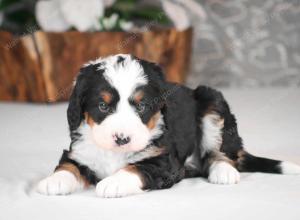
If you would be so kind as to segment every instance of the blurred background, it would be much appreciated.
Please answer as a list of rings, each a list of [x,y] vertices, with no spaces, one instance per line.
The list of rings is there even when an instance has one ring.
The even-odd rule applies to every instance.
[[[71,84],[80,66],[88,60],[117,53],[131,53],[139,57],[158,63],[164,68],[169,81],[184,83],[191,87],[196,87],[199,83],[220,88],[287,88],[300,86],[300,0],[175,0],[91,0],[87,1],[73,0],[0,0],[0,75],[2,79],[0,83],[0,99],[43,102],[67,100]]]
[[[227,0],[225,1],[203,0],[198,2],[203,6],[207,16],[206,19],[197,19],[194,15],[192,19],[195,30],[195,34],[193,50],[192,74],[199,82],[213,86],[224,87],[300,87],[300,0]],[[194,84],[192,79],[189,83]]]

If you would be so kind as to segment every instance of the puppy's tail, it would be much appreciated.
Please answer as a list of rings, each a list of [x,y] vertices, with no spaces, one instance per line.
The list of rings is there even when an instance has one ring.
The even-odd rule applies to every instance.
[[[287,162],[276,160],[265,158],[254,156],[243,150],[241,150],[238,155],[238,160],[236,161],[236,165],[237,169],[241,172],[262,172],[269,173],[288,174],[300,174],[300,166],[296,164],[289,162]]]

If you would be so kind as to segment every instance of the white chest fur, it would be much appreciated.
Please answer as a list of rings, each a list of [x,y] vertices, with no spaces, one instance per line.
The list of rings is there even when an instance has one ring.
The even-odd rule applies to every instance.
[[[87,124],[83,124],[80,130],[80,132],[82,135],[79,141],[72,146],[72,151],[70,155],[71,159],[72,159],[88,167],[95,172],[98,178],[102,179],[106,177],[111,175],[128,164],[128,160],[132,154],[132,153],[115,152],[99,148],[94,143],[91,137],[90,133],[90,129]]]

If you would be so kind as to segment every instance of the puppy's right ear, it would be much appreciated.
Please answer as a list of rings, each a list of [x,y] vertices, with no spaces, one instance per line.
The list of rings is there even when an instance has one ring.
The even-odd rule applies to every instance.
[[[86,72],[87,72],[89,68],[88,67],[85,67],[81,68],[76,80],[74,87],[69,99],[69,103],[67,111],[67,117],[70,131],[76,130],[80,125],[82,121],[84,118],[83,110],[84,96],[86,88]]]

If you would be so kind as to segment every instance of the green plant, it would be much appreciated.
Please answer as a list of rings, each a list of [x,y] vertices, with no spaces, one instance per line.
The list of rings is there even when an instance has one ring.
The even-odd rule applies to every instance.
[[[113,14],[113,13],[117,13],[121,19],[123,19],[127,21],[133,21],[138,20],[146,22],[155,21],[160,24],[168,24],[170,21],[161,8],[151,4],[141,4],[141,0],[117,0],[110,8],[106,9],[105,14],[107,16],[109,16]]]
[[[144,25],[148,26],[151,21],[151,26],[156,25],[165,25],[171,23],[160,7],[150,4],[145,4],[145,1],[135,0],[117,0],[113,5],[105,9],[104,16],[99,19],[99,26],[102,26],[97,30],[106,31],[123,31],[128,29],[123,27],[128,27],[133,24],[140,26]],[[30,33],[39,28],[35,16],[35,7],[37,0],[0,0],[0,28],[17,34],[23,34]]]

